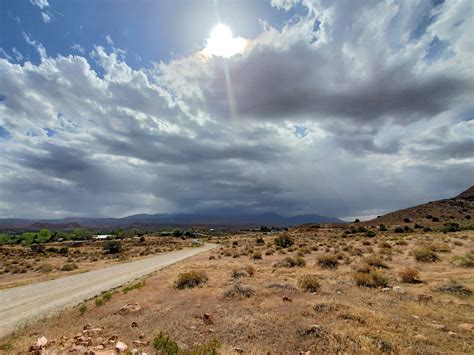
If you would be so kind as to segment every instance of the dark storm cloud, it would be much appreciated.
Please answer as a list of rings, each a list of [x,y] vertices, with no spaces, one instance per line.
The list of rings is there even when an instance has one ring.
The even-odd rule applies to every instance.
[[[0,214],[7,217],[61,217],[69,215],[120,216],[133,213],[242,211],[251,213],[273,211],[285,214],[312,213],[340,216],[370,215],[456,194],[472,183],[473,170],[472,123],[464,118],[472,107],[473,78],[471,65],[473,42],[468,30],[472,24],[468,3],[458,2],[434,7],[425,3],[387,1],[334,3],[304,1],[311,12],[279,30],[268,28],[250,43],[245,53],[226,59],[230,82],[226,81],[223,58],[206,58],[200,53],[167,63],[155,64],[152,69],[131,69],[115,47],[110,53],[97,46],[91,54],[101,67],[100,76],[89,63],[90,59],[79,56],[49,58],[39,43],[32,42],[43,54],[41,63],[18,65],[0,58],[0,125],[8,134],[8,139],[0,139]],[[430,55],[430,44],[437,35],[445,45],[434,56]],[[295,127],[306,133],[295,136]],[[419,24],[430,17],[429,25]]]

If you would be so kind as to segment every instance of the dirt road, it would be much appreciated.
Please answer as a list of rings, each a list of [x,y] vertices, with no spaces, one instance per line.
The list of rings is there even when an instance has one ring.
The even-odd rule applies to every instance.
[[[119,264],[105,268],[52,280],[4,290],[0,290],[0,338],[12,332],[17,327],[29,321],[50,315],[66,307],[75,305],[100,293],[119,286],[201,252],[210,250],[217,245],[211,244],[206,244],[201,247],[176,251],[151,257],[137,261]]]

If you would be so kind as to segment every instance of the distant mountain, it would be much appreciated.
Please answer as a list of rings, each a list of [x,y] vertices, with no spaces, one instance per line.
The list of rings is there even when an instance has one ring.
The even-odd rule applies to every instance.
[[[64,229],[85,227],[94,228],[111,228],[146,225],[198,225],[221,226],[258,226],[262,225],[273,226],[281,226],[281,227],[306,223],[345,223],[334,217],[327,217],[314,214],[300,215],[289,217],[284,217],[276,213],[249,214],[229,213],[221,213],[219,214],[138,214],[120,218],[97,218],[69,217],[61,219],[40,219],[36,220],[28,219],[0,219],[0,225],[2,229],[11,228],[31,228],[37,229],[38,227]]]

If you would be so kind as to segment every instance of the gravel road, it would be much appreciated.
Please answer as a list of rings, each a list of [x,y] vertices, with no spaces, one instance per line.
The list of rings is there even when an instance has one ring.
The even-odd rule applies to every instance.
[[[206,244],[202,247],[180,250],[147,258],[132,262],[118,264],[100,269],[43,282],[13,288],[0,291],[0,338],[9,334],[17,327],[26,323],[54,313],[69,306],[73,306],[102,292],[124,284],[201,252],[213,249],[217,245],[211,244]]]

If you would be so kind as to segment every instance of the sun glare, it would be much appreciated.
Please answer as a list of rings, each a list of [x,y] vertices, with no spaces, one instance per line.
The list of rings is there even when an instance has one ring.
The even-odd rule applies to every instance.
[[[247,40],[239,37],[235,39],[230,29],[226,26],[222,24],[217,24],[212,30],[206,46],[204,52],[208,54],[228,58],[238,53],[242,53],[245,48]]]

